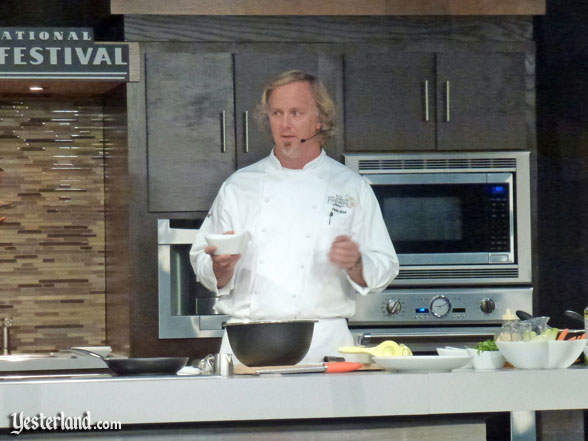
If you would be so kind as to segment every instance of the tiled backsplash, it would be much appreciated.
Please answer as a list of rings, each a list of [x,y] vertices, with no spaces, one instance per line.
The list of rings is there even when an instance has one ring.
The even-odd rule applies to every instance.
[[[5,218],[0,224],[0,318],[9,317],[13,319],[11,334],[13,352],[47,352],[78,345],[99,345],[105,343],[105,273],[104,182],[103,107],[100,99],[84,98],[61,101],[47,98],[27,97],[16,98],[0,97],[0,219]]]

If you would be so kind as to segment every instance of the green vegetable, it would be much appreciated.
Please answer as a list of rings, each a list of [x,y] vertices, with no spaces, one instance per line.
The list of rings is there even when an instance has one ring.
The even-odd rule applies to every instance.
[[[526,333],[523,339],[525,341],[545,341],[556,340],[559,330],[558,328],[547,328],[538,335],[534,332]]]
[[[477,349],[479,353],[483,351],[498,351],[498,348],[495,341],[492,339],[491,339],[478,343],[475,347],[475,349]]]

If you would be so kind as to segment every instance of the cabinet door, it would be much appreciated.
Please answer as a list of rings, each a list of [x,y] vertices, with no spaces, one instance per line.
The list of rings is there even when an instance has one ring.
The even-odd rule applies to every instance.
[[[236,113],[237,123],[237,167],[241,168],[257,161],[268,155],[274,145],[271,135],[262,130],[255,118],[256,110],[261,100],[262,91],[267,81],[279,73],[290,70],[301,70],[318,76],[322,79],[319,63],[319,55],[293,46],[288,46],[281,51],[277,50],[269,52],[254,51],[235,54]]]
[[[470,150],[523,149],[527,147],[526,132],[525,99],[525,54],[520,52],[510,53],[438,53],[437,77],[438,103],[438,150]]]
[[[430,150],[435,148],[435,84],[434,80],[435,54],[429,53],[384,52],[386,53],[354,53],[345,55],[345,75],[344,79],[345,97],[345,150],[350,151]]]
[[[234,103],[232,54],[222,54],[166,53],[146,53],[146,95],[149,210],[155,212],[208,211],[222,182],[234,171],[235,163],[234,136]]]

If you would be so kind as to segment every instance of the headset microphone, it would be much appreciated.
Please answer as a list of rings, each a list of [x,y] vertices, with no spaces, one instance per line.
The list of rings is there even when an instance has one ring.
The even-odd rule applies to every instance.
[[[299,141],[302,143],[303,143],[307,142],[310,139],[318,135],[322,130],[323,129],[319,129],[317,132],[308,138],[303,138]]]

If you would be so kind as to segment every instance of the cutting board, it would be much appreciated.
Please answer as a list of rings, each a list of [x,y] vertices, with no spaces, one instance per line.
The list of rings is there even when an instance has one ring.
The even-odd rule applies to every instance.
[[[268,369],[285,368],[292,368],[305,367],[316,366],[316,364],[291,365],[281,366],[272,366],[250,367],[245,366],[239,364],[234,366],[234,375],[256,375],[256,372]],[[379,365],[371,363],[373,364],[366,364],[361,368],[357,371],[378,371],[383,369]]]

